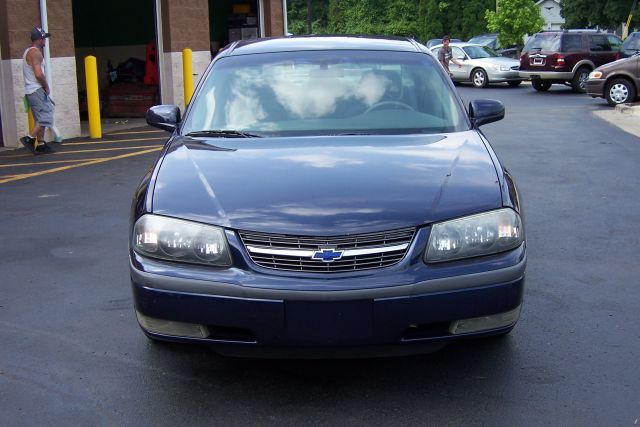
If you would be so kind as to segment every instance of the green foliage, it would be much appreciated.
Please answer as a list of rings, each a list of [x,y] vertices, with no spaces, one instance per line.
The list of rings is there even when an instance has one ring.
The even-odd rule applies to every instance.
[[[312,34],[368,34],[412,36],[422,41],[432,38],[439,38],[446,34],[452,37],[466,40],[475,35],[487,32],[485,16],[485,10],[495,8],[495,0],[312,0]],[[288,30],[295,34],[307,34],[307,0],[287,0],[288,12]]]
[[[524,35],[536,33],[542,29],[544,25],[544,20],[541,15],[540,9],[536,5],[533,0],[499,0],[499,6],[497,11],[487,10],[486,13],[487,27],[490,31],[500,33],[499,40],[501,45],[506,46],[515,44],[522,45]]]
[[[564,28],[593,28],[597,27],[610,29],[618,27],[622,22],[626,22],[634,0],[563,0],[561,13],[565,20]],[[631,27],[637,27],[640,23],[640,4],[634,12]]]

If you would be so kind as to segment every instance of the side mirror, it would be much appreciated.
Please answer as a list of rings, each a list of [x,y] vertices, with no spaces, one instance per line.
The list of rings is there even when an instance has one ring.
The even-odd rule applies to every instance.
[[[461,56],[456,58],[458,60],[460,60],[465,61],[466,59],[466,57],[465,56]]]
[[[505,107],[501,101],[488,99],[473,100],[469,104],[469,115],[475,128],[485,124],[498,121],[504,118],[505,112]]]
[[[156,105],[149,109],[146,114],[146,120],[149,125],[156,127],[169,132],[173,132],[181,120],[181,116],[180,109],[174,105]]]

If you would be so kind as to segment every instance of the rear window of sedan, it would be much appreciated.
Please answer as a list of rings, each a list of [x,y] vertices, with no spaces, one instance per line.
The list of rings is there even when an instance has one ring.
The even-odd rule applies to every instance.
[[[221,58],[213,64],[201,88],[193,99],[182,128],[182,133],[216,130],[247,132],[264,136],[302,135],[332,135],[346,133],[383,134],[404,133],[437,133],[469,130],[469,124],[466,115],[439,64],[431,55],[422,53],[387,51],[304,51],[240,55]]]

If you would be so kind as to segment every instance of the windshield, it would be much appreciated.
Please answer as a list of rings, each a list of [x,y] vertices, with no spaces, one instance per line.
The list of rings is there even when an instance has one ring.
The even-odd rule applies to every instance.
[[[533,50],[538,50],[547,52],[551,52],[560,51],[560,45],[561,37],[560,33],[539,33],[534,35],[528,40],[523,49],[523,53]]]
[[[484,35],[482,36],[476,36],[470,39],[468,43],[472,43],[482,45],[490,45],[496,41],[497,37],[498,36],[492,35]]]
[[[623,50],[640,50],[640,33],[634,33],[631,35],[623,42],[622,47]]]
[[[499,55],[494,51],[490,48],[486,46],[466,46],[462,48],[471,59],[485,58],[498,57]]]
[[[214,63],[202,87],[193,99],[181,130],[182,134],[205,131],[236,131],[261,136],[294,135],[330,135],[341,134],[436,133],[469,130],[465,114],[439,65],[432,56],[423,53],[363,51],[301,51],[233,56],[222,58]]]

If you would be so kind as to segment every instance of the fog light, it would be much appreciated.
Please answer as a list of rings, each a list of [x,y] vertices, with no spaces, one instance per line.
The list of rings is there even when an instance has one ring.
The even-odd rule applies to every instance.
[[[463,334],[483,331],[507,327],[516,323],[520,314],[521,306],[519,306],[515,309],[507,312],[474,318],[460,320],[452,322],[449,328],[449,332],[454,335],[459,334]]]
[[[146,316],[136,311],[136,315],[139,323],[143,328],[149,332],[159,334],[179,337],[206,338],[209,334],[208,329],[203,325],[181,322],[159,319]]]

